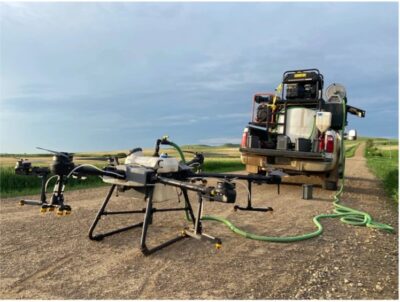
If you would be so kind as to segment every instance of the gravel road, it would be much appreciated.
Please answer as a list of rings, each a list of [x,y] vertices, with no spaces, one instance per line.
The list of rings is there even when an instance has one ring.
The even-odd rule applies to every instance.
[[[0,222],[0,298],[19,299],[245,299],[398,299],[398,235],[386,233],[363,227],[355,227],[343,224],[337,219],[327,219],[323,221],[324,233],[319,237],[305,241],[287,244],[260,242],[246,239],[235,234],[219,223],[209,221],[203,222],[206,232],[223,239],[223,247],[217,251],[210,243],[189,239],[185,239],[145,258],[139,251],[140,230],[136,229],[107,238],[100,242],[89,241],[87,231],[107,192],[106,188],[75,191],[66,193],[66,202],[72,206],[74,212],[68,217],[56,217],[52,214],[41,215],[36,207],[16,207],[17,198],[1,199]],[[311,218],[318,213],[329,213],[332,208],[332,192],[314,188],[314,200],[301,200],[301,186],[283,185],[279,196],[274,185],[254,186],[254,203],[258,206],[270,206],[274,208],[274,212],[234,212],[231,205],[205,202],[205,213],[226,217],[239,227],[258,234],[280,236],[301,234],[315,229]],[[394,203],[385,196],[380,184],[367,168],[361,146],[354,157],[347,160],[344,203],[352,207],[367,211],[378,221],[389,223],[398,230],[398,212]],[[187,224],[181,212],[156,214],[149,235],[150,244],[159,242],[175,235]],[[107,217],[99,223],[102,229],[124,225],[142,219],[142,215],[120,217]],[[121,195],[110,202],[111,209],[124,209],[143,208],[143,202]],[[238,185],[239,204],[245,204],[245,190]],[[156,205],[161,208],[170,205],[177,206],[176,201]]]

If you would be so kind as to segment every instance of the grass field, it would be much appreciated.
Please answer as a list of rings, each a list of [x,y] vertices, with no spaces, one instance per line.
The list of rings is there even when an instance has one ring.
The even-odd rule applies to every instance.
[[[19,196],[35,194],[39,194],[41,186],[41,179],[37,177],[28,176],[16,175],[13,167],[7,166],[9,167],[0,167],[0,187],[1,189],[0,194],[2,198],[15,196]],[[106,185],[99,177],[92,176],[84,180],[69,179],[65,191],[75,190],[78,189],[92,187],[96,187]],[[56,179],[52,179],[48,186],[48,192],[53,189],[53,187]]]
[[[366,140],[366,147],[365,154],[367,161],[368,166],[375,175],[381,180],[386,191],[388,195],[392,197],[395,202],[398,203],[398,175],[399,171],[398,160],[398,140],[372,139]]]

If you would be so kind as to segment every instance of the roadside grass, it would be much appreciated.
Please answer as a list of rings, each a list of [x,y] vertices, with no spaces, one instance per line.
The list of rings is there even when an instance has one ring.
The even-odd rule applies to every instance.
[[[377,147],[383,143],[382,139],[378,140],[378,144],[375,139],[370,139],[366,141],[365,156],[367,160],[367,164],[371,171],[382,181],[384,189],[389,196],[397,203],[399,198],[398,189],[398,175],[399,171],[398,160],[399,153],[398,149],[396,150],[384,150]],[[398,140],[393,140],[390,144],[396,144]]]
[[[350,158],[354,156],[356,150],[359,145],[359,143],[355,143],[357,144],[345,144],[345,151],[346,149],[345,154],[346,158]]]

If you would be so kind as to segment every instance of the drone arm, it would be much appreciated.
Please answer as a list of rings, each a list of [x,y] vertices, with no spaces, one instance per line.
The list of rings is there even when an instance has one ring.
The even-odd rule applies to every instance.
[[[193,184],[188,183],[169,178],[158,176],[157,179],[159,182],[163,184],[181,188],[186,189],[192,191],[198,192],[204,194],[208,194],[210,190],[209,189],[209,188]]]
[[[122,171],[117,170],[113,171],[111,171],[104,169],[100,169],[95,166],[87,164],[83,164],[74,168],[75,169],[70,172],[70,175],[83,176],[95,175],[96,176],[106,176],[119,179],[125,179],[125,173]]]
[[[211,173],[203,172],[201,173],[195,174],[192,176],[197,177],[204,177],[221,178],[236,179],[247,180],[251,181],[262,182],[270,184],[280,184],[281,182],[281,177],[277,175],[268,175],[266,176],[254,174],[244,175],[246,174],[235,174],[215,173]]]

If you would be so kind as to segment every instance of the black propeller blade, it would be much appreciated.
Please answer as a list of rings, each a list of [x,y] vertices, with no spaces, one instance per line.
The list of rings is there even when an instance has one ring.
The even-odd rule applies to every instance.
[[[35,147],[38,149],[46,151],[57,155],[62,156],[68,159],[70,159],[70,158],[73,154],[74,153],[63,152],[55,151],[47,149],[40,147]]]

